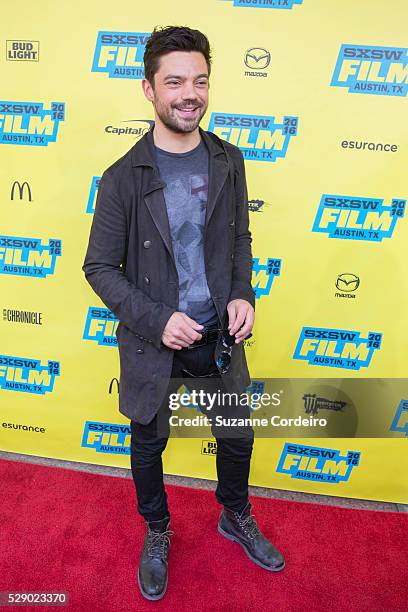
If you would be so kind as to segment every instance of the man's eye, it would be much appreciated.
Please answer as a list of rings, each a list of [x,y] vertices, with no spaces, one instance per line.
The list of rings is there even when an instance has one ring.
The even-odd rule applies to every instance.
[[[168,84],[172,85],[176,85],[179,83],[176,81],[168,81]]]

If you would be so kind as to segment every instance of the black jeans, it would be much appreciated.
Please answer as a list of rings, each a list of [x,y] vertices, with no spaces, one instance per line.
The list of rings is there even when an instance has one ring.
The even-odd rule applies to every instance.
[[[138,511],[147,522],[160,520],[170,515],[167,503],[167,494],[164,487],[163,476],[162,454],[167,444],[168,436],[157,436],[157,413],[153,420],[145,426],[131,419],[131,468],[136,490]],[[218,480],[215,496],[218,502],[234,511],[242,511],[248,501],[248,483],[254,435],[252,426],[246,425],[238,429],[238,434],[234,432],[234,437],[217,436],[217,430],[212,427],[213,434],[217,441],[216,465]],[[215,343],[210,343],[204,346],[188,349],[175,350],[170,382],[161,409],[168,410],[168,394],[177,391],[171,379],[188,378],[200,387],[200,381],[197,377],[211,375],[216,378],[220,389],[224,388],[214,360]],[[240,406],[232,411],[242,417],[248,417],[250,413],[248,406]]]

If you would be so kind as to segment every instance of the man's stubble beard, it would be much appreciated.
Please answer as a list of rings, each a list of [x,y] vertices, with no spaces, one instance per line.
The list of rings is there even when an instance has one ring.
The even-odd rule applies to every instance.
[[[175,114],[171,115],[167,112],[161,108],[160,104],[153,104],[156,112],[162,123],[170,130],[176,133],[189,133],[194,131],[198,126],[207,111],[208,105],[199,107],[199,114],[197,118],[190,121],[188,120],[179,120]]]

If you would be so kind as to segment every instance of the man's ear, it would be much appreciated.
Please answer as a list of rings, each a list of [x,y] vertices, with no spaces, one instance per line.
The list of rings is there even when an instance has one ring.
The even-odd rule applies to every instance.
[[[153,102],[154,98],[154,90],[152,86],[148,80],[144,78],[143,80],[142,78],[142,86],[145,97],[150,101]]]

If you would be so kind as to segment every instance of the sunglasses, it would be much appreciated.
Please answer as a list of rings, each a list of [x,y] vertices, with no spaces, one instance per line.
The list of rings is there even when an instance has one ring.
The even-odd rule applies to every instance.
[[[235,343],[235,335],[230,335],[229,330],[227,329],[220,329],[219,331],[223,332],[222,339],[222,347],[223,347],[218,356],[216,364],[221,374],[226,374],[228,371],[231,363],[232,349]],[[253,336],[251,332],[244,338],[247,339]]]

